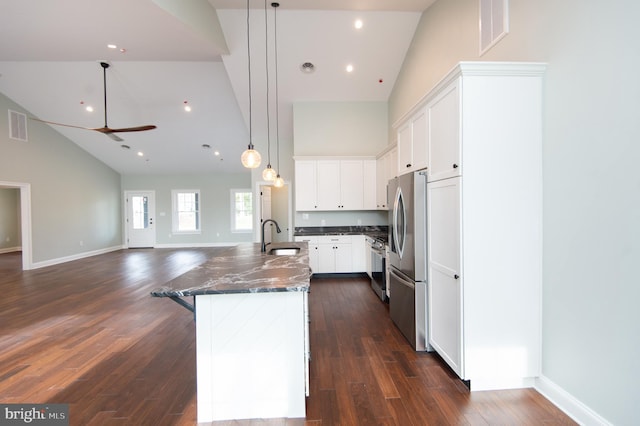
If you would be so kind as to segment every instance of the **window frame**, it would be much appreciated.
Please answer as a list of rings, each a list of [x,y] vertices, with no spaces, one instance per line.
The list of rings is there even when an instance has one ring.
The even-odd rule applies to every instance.
[[[230,227],[231,233],[241,233],[245,234],[254,232],[254,222],[253,220],[255,208],[255,198],[253,193],[250,188],[231,188],[230,191]],[[251,210],[250,208],[251,215],[250,224],[250,228],[246,229],[244,228],[238,229],[236,221],[235,195],[239,193],[246,193],[250,195],[251,199]]]
[[[172,192],[172,233],[175,234],[185,235],[190,234],[202,234],[202,201],[201,194],[199,189],[174,189]],[[196,194],[196,207],[195,211],[196,217],[196,230],[179,230],[179,225],[178,198],[179,194]]]

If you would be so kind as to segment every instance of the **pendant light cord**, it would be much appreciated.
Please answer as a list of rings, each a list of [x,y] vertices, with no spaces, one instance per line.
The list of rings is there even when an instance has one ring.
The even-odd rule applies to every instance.
[[[276,130],[277,152],[277,165],[278,175],[279,177],[280,166],[279,161],[280,157],[279,152],[279,102],[278,77],[278,59],[277,36],[277,9],[280,5],[277,3],[271,3],[274,8],[274,41],[275,77],[275,85],[276,115]]]
[[[249,94],[249,148],[253,150],[252,135],[252,99],[251,76],[251,68],[250,45],[250,0],[247,0],[247,19],[246,17],[247,25],[247,41],[248,63],[248,76],[249,86],[248,84]]]
[[[268,27],[267,20],[268,16],[267,13],[267,0],[264,0],[264,7],[265,29],[265,58],[266,80],[266,107],[267,129],[268,151],[268,164],[267,168],[271,168],[270,153],[270,114],[269,91],[269,75],[268,52],[269,48],[268,45]]]

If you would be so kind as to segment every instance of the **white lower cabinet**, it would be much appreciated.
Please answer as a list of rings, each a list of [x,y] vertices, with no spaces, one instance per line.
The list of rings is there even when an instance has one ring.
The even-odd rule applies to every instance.
[[[308,242],[309,264],[312,273],[319,273],[319,261],[318,236],[296,236],[293,241],[300,242]]]
[[[358,273],[367,271],[367,260],[369,252],[368,250],[368,246],[366,242],[366,237],[363,235],[351,235],[352,265],[351,272]]]
[[[352,272],[352,255],[351,236],[318,236],[318,273],[345,273]]]

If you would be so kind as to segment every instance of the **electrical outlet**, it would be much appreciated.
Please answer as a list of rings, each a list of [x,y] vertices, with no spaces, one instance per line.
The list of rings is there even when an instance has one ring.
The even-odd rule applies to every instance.
[[[321,219],[321,226],[326,226],[326,221],[325,219]]]
[[[362,223],[361,219],[357,219],[357,224],[358,226],[362,225]]]

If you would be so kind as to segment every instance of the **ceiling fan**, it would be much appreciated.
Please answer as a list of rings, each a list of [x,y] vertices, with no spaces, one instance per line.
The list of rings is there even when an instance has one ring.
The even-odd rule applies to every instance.
[[[106,70],[109,68],[110,64],[106,62],[99,62],[103,70],[104,103],[104,126],[97,128],[90,128],[54,122],[39,119],[31,117],[31,119],[45,123],[55,125],[96,131],[105,134],[115,141],[124,141],[115,133],[135,132],[151,130],[157,127],[154,125],[147,125],[123,128],[109,128],[107,122],[107,101],[106,78]]]

